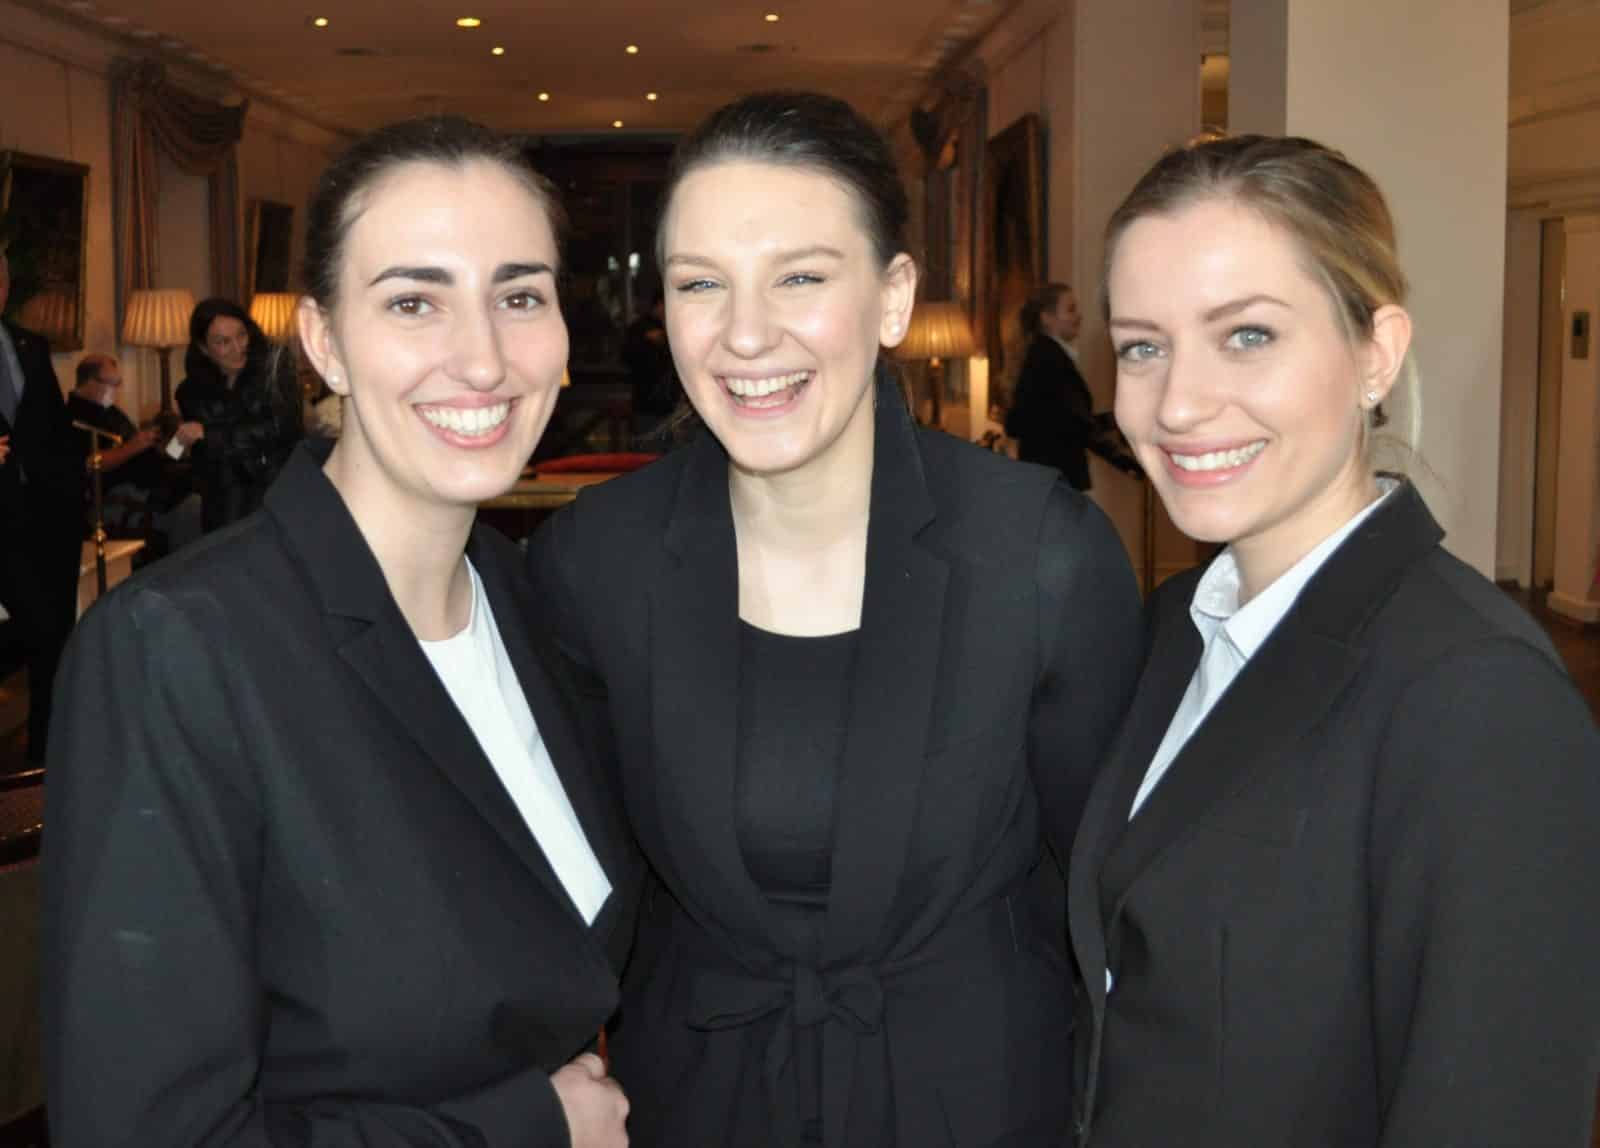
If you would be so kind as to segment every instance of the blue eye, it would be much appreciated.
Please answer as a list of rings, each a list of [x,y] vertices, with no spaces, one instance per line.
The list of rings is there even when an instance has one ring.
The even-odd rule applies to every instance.
[[[1273,341],[1274,335],[1263,327],[1245,326],[1234,329],[1227,338],[1225,345],[1233,350],[1251,350],[1267,346]]]
[[[810,285],[824,282],[823,277],[814,273],[804,272],[796,272],[784,277],[781,282],[785,285]]]
[[[1158,348],[1152,343],[1148,341],[1133,341],[1117,346],[1116,351],[1117,357],[1121,360],[1128,363],[1141,363],[1157,357],[1160,353]]]
[[[676,284],[674,288],[678,293],[689,294],[698,293],[713,288],[716,284],[711,280],[702,278],[689,280]]]

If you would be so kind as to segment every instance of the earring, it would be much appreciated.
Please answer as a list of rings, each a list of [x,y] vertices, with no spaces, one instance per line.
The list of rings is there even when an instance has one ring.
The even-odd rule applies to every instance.
[[[1369,404],[1376,405],[1378,402],[1380,397],[1378,391],[1374,390],[1368,390],[1365,396]]]

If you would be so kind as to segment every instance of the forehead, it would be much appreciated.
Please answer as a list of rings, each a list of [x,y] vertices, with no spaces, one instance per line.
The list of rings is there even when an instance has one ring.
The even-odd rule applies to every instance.
[[[1288,231],[1256,212],[1229,200],[1212,198],[1187,205],[1175,211],[1143,216],[1128,227],[1116,245],[1108,276],[1110,302],[1114,312],[1130,301],[1141,307],[1164,300],[1173,305],[1216,305],[1237,298],[1242,292],[1261,291],[1282,295],[1321,292],[1318,284],[1305,270],[1298,245]]]
[[[776,251],[821,242],[847,250],[870,246],[860,201],[854,191],[834,176],[814,168],[757,161],[729,160],[698,168],[686,175],[673,193],[664,233],[667,256],[681,250],[706,251],[722,247]]]
[[[224,314],[219,314],[213,318],[207,329],[207,337],[230,337],[245,332],[245,326],[242,321],[232,316]]]
[[[453,258],[457,261],[476,261],[483,256],[501,260],[536,258],[554,265],[555,240],[544,201],[531,185],[499,164],[486,160],[471,160],[458,164],[418,161],[403,162],[385,172],[359,197],[347,235],[347,261],[384,261],[393,257],[413,258],[428,253],[431,262]]]

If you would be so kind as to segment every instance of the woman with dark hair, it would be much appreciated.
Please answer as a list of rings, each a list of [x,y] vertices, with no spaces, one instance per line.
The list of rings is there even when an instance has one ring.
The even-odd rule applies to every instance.
[[[1126,556],[1106,518],[1055,475],[915,426],[879,356],[906,333],[917,277],[902,237],[907,203],[886,141],[848,105],[821,95],[769,92],[726,105],[683,141],[674,163],[659,231],[671,355],[703,430],[686,448],[639,472],[590,489],[536,534],[529,559],[567,651],[608,706],[631,824],[659,879],[642,924],[613,1049],[635,1144],[934,1148],[939,1145],[1058,1143],[1069,1131],[1070,999],[1056,858],[1065,857],[1093,769],[1130,690],[1141,650],[1138,596]]]
[[[510,488],[534,449],[555,404],[569,345],[557,295],[559,211],[548,184],[528,169],[514,144],[472,123],[447,117],[392,125],[359,140],[324,172],[307,214],[308,295],[299,304],[300,337],[316,370],[346,404],[340,439],[299,446],[254,517],[150,568],[98,602],[79,625],[64,672],[45,850],[46,1051],[52,1143],[64,1147],[228,1145],[285,1148],[621,1148],[628,1103],[591,1047],[617,1003],[616,973],[631,937],[636,862],[610,788],[592,768],[594,740],[564,682],[513,544],[474,520],[477,504]]]
[[[249,515],[259,504],[302,433],[301,405],[289,356],[276,353],[260,328],[239,305],[223,298],[208,298],[197,305],[190,318],[190,341],[185,353],[185,376],[174,395],[184,421],[176,432],[180,444],[194,446],[194,460],[202,490],[204,529],[208,532]]]
[[[1543,632],[1495,586],[1440,547],[1443,532],[1410,482],[1374,472],[1372,446],[1386,406],[1417,411],[1407,386],[1411,324],[1391,213],[1374,181],[1337,152],[1305,139],[1247,136],[1174,151],[1146,174],[1108,224],[1106,301],[1118,363],[1116,416],[1177,527],[1195,539],[1227,545],[1211,564],[1163,583],[1149,602],[1152,651],[1129,716],[1089,800],[1071,862],[1069,913],[1082,990],[1077,1014],[1079,1145],[1120,1148],[1160,1145],[1428,1148],[1445,1145],[1581,1148],[1589,1143],[1600,1057],[1600,920],[1593,887],[1600,870],[1600,733]]]

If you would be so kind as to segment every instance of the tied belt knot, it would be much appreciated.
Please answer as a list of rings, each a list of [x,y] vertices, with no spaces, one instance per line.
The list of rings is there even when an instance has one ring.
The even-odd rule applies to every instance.
[[[796,1030],[836,1022],[855,1040],[878,1036],[883,1022],[884,994],[877,972],[869,966],[853,965],[824,970],[797,962],[770,976],[723,968],[698,971],[691,992],[689,1022],[692,1027],[707,1031],[741,1028],[773,1015],[779,1018],[765,1051],[763,1068],[767,1093],[778,1116],[777,1127],[786,1144],[798,1144],[800,1118],[791,1070]],[[822,1105],[825,1143],[833,1144],[842,1133],[851,1076],[847,1062],[824,1072]],[[830,1040],[826,1028],[822,1039]]]

